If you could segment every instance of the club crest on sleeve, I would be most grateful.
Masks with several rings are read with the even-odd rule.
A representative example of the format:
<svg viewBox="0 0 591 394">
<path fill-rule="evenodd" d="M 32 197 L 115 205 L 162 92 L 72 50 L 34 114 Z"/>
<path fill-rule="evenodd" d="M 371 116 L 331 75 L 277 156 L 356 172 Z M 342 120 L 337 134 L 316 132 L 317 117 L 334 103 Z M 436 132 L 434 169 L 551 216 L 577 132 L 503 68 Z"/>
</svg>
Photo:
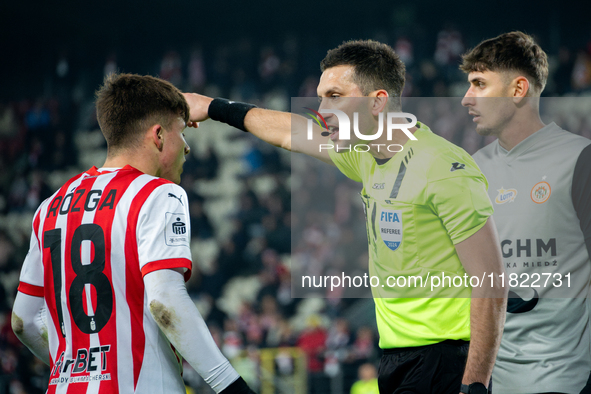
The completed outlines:
<svg viewBox="0 0 591 394">
<path fill-rule="evenodd" d="M 165 241 L 166 245 L 171 246 L 189 246 L 189 236 L 188 232 L 186 215 L 183 213 L 173 213 L 167 212 L 165 218 L 166 227 L 165 230 Z"/>
</svg>

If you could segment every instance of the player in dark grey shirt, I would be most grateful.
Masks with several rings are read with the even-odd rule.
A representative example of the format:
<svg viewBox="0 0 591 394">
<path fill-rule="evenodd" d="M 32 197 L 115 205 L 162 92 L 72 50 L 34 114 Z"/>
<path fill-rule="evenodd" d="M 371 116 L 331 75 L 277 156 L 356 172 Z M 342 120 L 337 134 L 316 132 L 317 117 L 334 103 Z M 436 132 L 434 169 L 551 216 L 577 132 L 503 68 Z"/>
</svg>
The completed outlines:
<svg viewBox="0 0 591 394">
<path fill-rule="evenodd" d="M 591 392 L 587 383 L 591 369 L 591 339 L 588 298 L 591 270 L 591 141 L 566 131 L 554 124 L 544 125 L 539 114 L 539 97 L 546 83 L 548 68 L 546 55 L 531 37 L 519 32 L 512 32 L 484 41 L 465 55 L 461 69 L 468 74 L 470 86 L 462 102 L 473 116 L 478 134 L 496 136 L 497 140 L 477 152 L 473 157 L 489 181 L 488 192 L 495 210 L 494 217 L 498 229 L 506 272 L 505 285 L 511 287 L 505 328 L 493 375 L 493 390 L 498 393 L 568 393 Z"/>
</svg>

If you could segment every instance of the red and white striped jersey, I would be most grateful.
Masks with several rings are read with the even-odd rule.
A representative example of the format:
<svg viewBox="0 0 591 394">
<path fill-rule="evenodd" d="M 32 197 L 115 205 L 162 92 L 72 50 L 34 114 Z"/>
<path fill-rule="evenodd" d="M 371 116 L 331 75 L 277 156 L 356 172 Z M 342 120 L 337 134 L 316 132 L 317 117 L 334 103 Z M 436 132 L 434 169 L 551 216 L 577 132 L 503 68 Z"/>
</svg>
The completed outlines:
<svg viewBox="0 0 591 394">
<path fill-rule="evenodd" d="M 186 268 L 185 277 L 190 276 L 191 267 L 189 214 L 187 196 L 182 188 L 166 180 L 145 174 L 127 165 L 123 169 L 98 170 L 94 167 L 70 180 L 50 198 L 43 202 L 35 214 L 30 249 L 21 271 L 19 291 L 34 296 L 44 297 L 47 308 L 48 336 L 51 372 L 48 393 L 159 393 L 184 392 L 180 357 L 160 330 L 150 313 L 144 288 L 143 275 L 156 270 L 170 268 Z"/>
</svg>

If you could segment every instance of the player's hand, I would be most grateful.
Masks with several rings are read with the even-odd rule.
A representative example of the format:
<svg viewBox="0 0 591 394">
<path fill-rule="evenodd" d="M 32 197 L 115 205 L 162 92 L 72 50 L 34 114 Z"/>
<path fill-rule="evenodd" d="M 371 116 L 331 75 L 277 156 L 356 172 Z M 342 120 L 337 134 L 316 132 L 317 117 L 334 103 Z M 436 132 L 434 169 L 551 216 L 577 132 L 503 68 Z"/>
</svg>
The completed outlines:
<svg viewBox="0 0 591 394">
<path fill-rule="evenodd" d="M 198 122 L 204 121 L 209 118 L 208 113 L 208 109 L 210 104 L 213 99 L 212 98 L 194 93 L 182 93 L 188 103 L 190 112 L 189 117 L 189 121 L 187 124 L 188 127 L 198 127 Z"/>
</svg>

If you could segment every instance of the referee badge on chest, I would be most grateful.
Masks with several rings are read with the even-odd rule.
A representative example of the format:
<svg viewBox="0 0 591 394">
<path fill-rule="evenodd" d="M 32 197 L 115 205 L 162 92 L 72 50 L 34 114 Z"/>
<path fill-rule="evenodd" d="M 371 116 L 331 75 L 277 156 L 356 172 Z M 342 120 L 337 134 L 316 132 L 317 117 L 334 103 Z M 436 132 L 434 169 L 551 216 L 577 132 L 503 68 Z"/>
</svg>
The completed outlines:
<svg viewBox="0 0 591 394">
<path fill-rule="evenodd" d="M 393 251 L 396 251 L 400 246 L 402 238 L 402 210 L 387 210 L 385 209 L 380 212 L 379 225 L 381 237 L 387 247 Z"/>
</svg>

